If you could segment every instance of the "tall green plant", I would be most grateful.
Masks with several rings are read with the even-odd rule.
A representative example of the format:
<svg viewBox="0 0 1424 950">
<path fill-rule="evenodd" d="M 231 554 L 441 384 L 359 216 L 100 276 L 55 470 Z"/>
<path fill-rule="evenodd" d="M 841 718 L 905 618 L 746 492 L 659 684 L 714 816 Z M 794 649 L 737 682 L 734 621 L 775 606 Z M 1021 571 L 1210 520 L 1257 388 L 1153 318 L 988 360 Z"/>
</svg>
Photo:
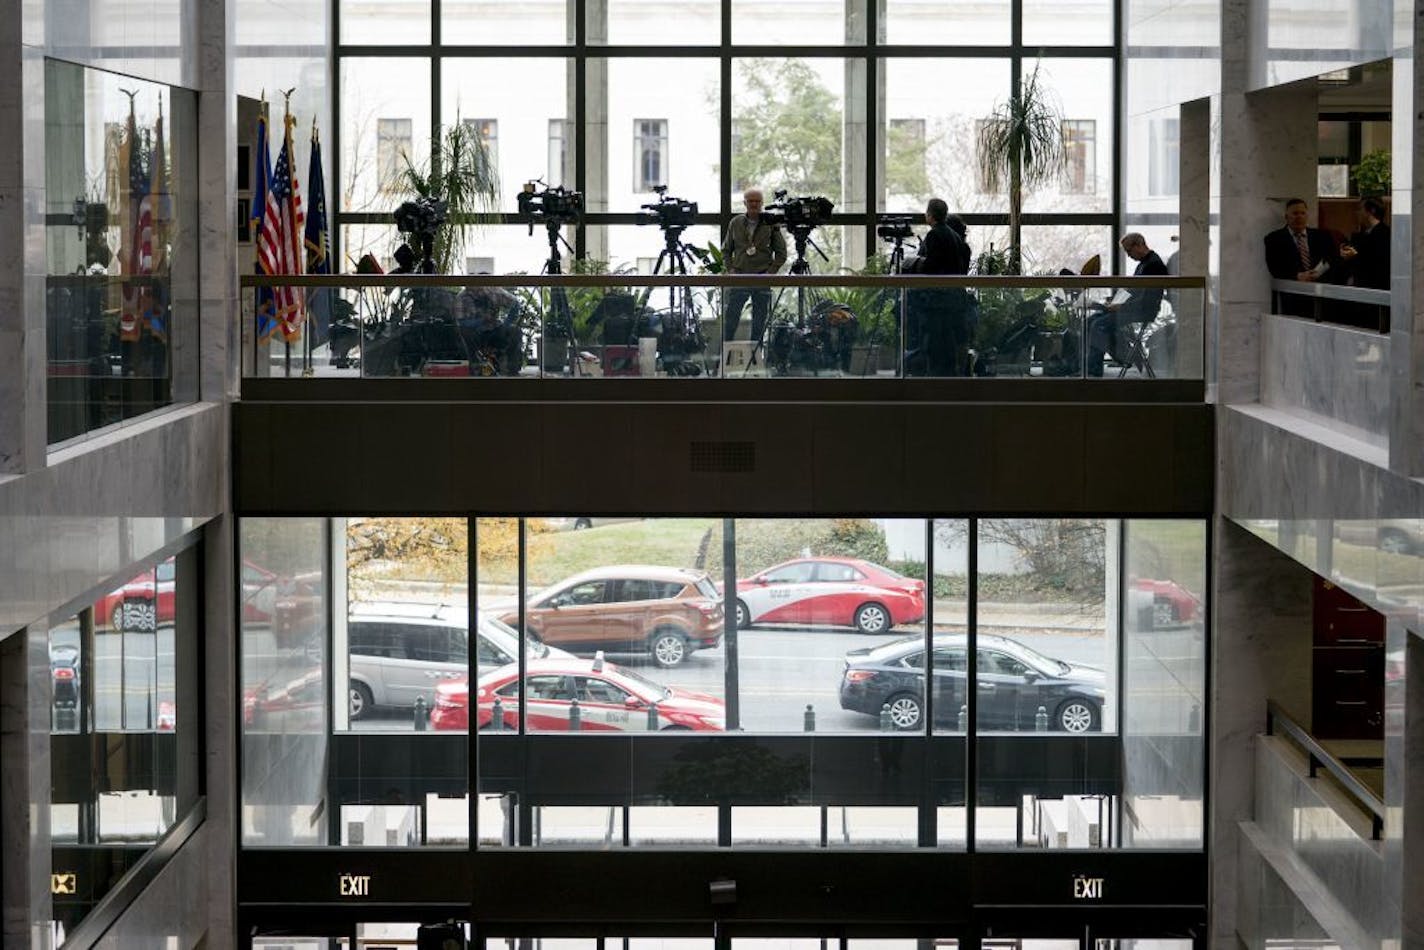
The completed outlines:
<svg viewBox="0 0 1424 950">
<path fill-rule="evenodd" d="M 1356 185 L 1359 194 L 1363 197 L 1381 197 L 1390 193 L 1392 185 L 1392 157 L 1389 149 L 1376 149 L 1362 156 L 1361 161 L 1351 169 L 1350 175 Z"/>
<path fill-rule="evenodd" d="M 436 235 L 432 255 L 438 273 L 452 274 L 454 264 L 469 242 L 472 233 L 484 219 L 484 212 L 498 206 L 498 177 L 493 158 L 478 132 L 458 118 L 454 123 L 444 128 L 434 146 L 430 162 L 418 168 L 405 155 L 405 168 L 401 175 L 402 183 L 418 196 L 442 200 L 447 204 L 448 222 Z"/>
<path fill-rule="evenodd" d="M 1037 65 L 1007 100 L 996 105 L 991 115 L 980 123 L 976 134 L 977 158 L 982 179 L 989 191 L 999 191 L 1007 183 L 1010 224 L 1009 269 L 1014 273 L 1021 271 L 1021 217 L 1025 189 L 1050 181 L 1064 170 L 1067 158 L 1063 135 L 1063 117 L 1055 96 L 1042 82 Z"/>
</svg>

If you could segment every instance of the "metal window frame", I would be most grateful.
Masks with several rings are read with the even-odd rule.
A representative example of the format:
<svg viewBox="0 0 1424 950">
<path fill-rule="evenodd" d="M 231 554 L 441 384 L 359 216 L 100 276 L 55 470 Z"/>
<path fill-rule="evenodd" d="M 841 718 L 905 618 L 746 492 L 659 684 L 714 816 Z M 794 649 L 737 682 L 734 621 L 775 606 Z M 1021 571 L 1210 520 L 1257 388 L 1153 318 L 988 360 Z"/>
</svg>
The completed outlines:
<svg viewBox="0 0 1424 950">
<path fill-rule="evenodd" d="M 342 116 L 339 78 L 343 58 L 427 57 L 430 64 L 430 128 L 433 148 L 441 131 L 442 66 L 446 59 L 515 58 L 562 58 L 574 67 L 574 115 L 565 117 L 565 149 L 569 135 L 574 135 L 573 188 L 587 193 L 586 136 L 578 133 L 587 125 L 588 63 L 590 59 L 710 58 L 719 62 L 719 208 L 701 212 L 696 223 L 724 229 L 736 211 L 731 178 L 733 61 L 746 58 L 862 59 L 866 62 L 864 97 L 866 136 L 864 211 L 836 214 L 831 223 L 863 228 L 867 252 L 876 247 L 875 223 L 886 212 L 876 186 L 886 140 L 876 93 L 882 82 L 881 62 L 904 58 L 1000 58 L 1010 62 L 1010 91 L 1021 82 L 1025 60 L 1065 58 L 1109 59 L 1113 62 L 1111 210 L 1097 213 L 1049 212 L 1022 216 L 1023 225 L 1109 226 L 1117 232 L 1126 198 L 1122 176 L 1125 142 L 1123 135 L 1123 23 L 1117 3 L 1112 6 L 1112 42 L 1106 45 L 1066 46 L 1025 45 L 1023 37 L 1024 1 L 1012 0 L 1010 7 L 1010 40 L 1007 45 L 895 44 L 878 42 L 880 12 L 877 0 L 864 3 L 866 43 L 831 45 L 732 44 L 732 0 L 720 0 L 720 36 L 717 42 L 657 46 L 588 44 L 586 5 L 576 0 L 572 43 L 517 46 L 443 44 L 443 0 L 430 0 L 431 32 L 429 44 L 378 45 L 341 43 L 341 0 L 331 0 L 330 80 L 332 111 L 332 179 L 340 183 Z M 391 223 L 390 213 L 351 212 L 338 206 L 331 215 L 332 259 L 343 260 L 343 226 Z M 579 258 L 587 253 L 587 228 L 637 222 L 633 212 L 588 212 L 567 234 Z M 962 215 L 970 225 L 1002 225 L 1008 222 L 1008 211 Z M 491 224 L 523 224 L 513 212 L 493 212 L 485 218 Z M 1114 271 L 1121 265 L 1120 255 L 1112 254 Z"/>
</svg>

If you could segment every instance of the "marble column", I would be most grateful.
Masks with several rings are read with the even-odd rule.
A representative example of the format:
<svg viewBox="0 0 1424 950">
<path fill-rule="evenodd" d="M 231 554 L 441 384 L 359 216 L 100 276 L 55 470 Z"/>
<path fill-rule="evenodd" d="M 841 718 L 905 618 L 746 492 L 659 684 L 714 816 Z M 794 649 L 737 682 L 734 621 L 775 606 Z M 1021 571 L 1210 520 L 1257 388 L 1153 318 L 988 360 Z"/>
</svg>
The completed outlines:
<svg viewBox="0 0 1424 950">
<path fill-rule="evenodd" d="M 1236 946 L 1240 823 L 1253 817 L 1254 737 L 1264 731 L 1267 700 L 1274 699 L 1309 726 L 1312 629 L 1312 575 L 1288 557 L 1223 517 L 1215 523 L 1214 601 L 1212 611 L 1209 834 L 1211 860 L 1210 905 L 1212 946 Z"/>
<path fill-rule="evenodd" d="M 20 473 L 44 466 L 46 446 L 45 365 L 45 258 L 43 225 L 44 175 L 44 48 L 25 41 L 37 37 L 43 42 L 43 9 L 27 2 L 18 15 L 0 17 L 0 259 L 8 263 L 0 272 L 0 476 Z"/>
<path fill-rule="evenodd" d="M 4 862 L 3 927 L 0 931 L 0 946 L 32 950 L 50 950 L 52 907 L 49 883 L 51 864 L 50 803 L 51 776 L 50 751 L 48 634 L 44 624 L 34 624 L 0 642 L 0 760 L 5 764 L 0 773 L 0 860 Z"/>
<path fill-rule="evenodd" d="M 235 27 L 233 5 L 225 0 L 201 0 L 196 14 L 198 103 L 198 243 L 202 266 L 197 289 L 201 347 L 198 380 L 198 399 L 219 402 L 236 395 L 238 383 L 239 334 L 235 220 L 237 171 L 236 160 Z"/>
<path fill-rule="evenodd" d="M 1416 203 L 1424 200 L 1424 164 L 1415 153 L 1424 137 L 1424 92 L 1414 46 L 1424 35 L 1424 4 L 1402 0 L 1397 5 L 1393 66 L 1392 140 L 1391 259 L 1391 355 L 1390 468 L 1410 477 L 1424 476 L 1424 389 L 1419 385 L 1424 378 L 1424 321 L 1415 316 L 1414 287 L 1419 286 L 1424 293 L 1424 274 L 1417 280 L 1413 273 L 1424 266 L 1424 254 L 1415 253 L 1412 221 L 1423 209 Z"/>
<path fill-rule="evenodd" d="M 1210 164 L 1211 138 L 1211 113 L 1209 100 L 1201 99 L 1181 104 L 1179 124 L 1179 215 L 1178 230 L 1179 246 L 1178 273 L 1184 275 L 1208 274 L 1209 262 L 1209 227 L 1211 184 Z M 1207 302 L 1203 299 L 1198 305 L 1186 307 L 1179 315 L 1179 339 L 1197 341 L 1202 333 L 1203 312 Z M 1198 378 L 1204 373 L 1202 348 L 1185 345 L 1178 350 L 1178 374 L 1185 378 Z M 1207 339 L 1206 352 L 1214 352 L 1213 339 Z M 1191 298 L 1184 292 L 1180 297 L 1185 303 Z"/>
<path fill-rule="evenodd" d="M 1424 903 L 1417 896 L 1424 893 L 1424 776 L 1424 639 L 1393 622 L 1387 628 L 1387 661 L 1393 670 L 1403 669 L 1405 676 L 1386 679 L 1386 779 L 1385 798 L 1387 810 L 1385 853 L 1387 883 L 1400 885 L 1393 895 L 1401 911 L 1398 947 L 1424 947 Z"/>
</svg>

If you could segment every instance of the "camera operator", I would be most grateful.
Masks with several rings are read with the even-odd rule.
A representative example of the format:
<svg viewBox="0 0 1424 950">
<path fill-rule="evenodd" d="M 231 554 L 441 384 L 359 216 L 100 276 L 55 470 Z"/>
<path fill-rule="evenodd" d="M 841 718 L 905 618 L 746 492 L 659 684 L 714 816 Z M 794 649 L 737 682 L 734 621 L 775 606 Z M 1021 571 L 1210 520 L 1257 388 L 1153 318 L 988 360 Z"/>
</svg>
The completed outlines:
<svg viewBox="0 0 1424 950">
<path fill-rule="evenodd" d="M 962 287 L 906 291 L 907 352 L 905 366 L 908 375 L 957 376 L 966 372 L 972 298 Z M 925 275 L 966 275 L 969 268 L 969 246 L 949 224 L 948 204 L 940 198 L 931 198 L 927 205 L 925 219 L 931 228 L 921 240 L 917 256 L 905 263 L 904 272 Z"/>
<path fill-rule="evenodd" d="M 787 260 L 786 240 L 780 228 L 762 217 L 764 198 L 759 189 L 748 189 L 744 194 L 745 213 L 734 217 L 729 224 L 722 247 L 727 274 L 773 274 L 778 272 Z M 740 287 L 727 289 L 725 304 L 724 341 L 733 340 L 741 318 L 741 313 L 750 298 L 752 305 L 751 340 L 760 340 L 771 308 L 771 288 L 752 288 Z"/>
</svg>

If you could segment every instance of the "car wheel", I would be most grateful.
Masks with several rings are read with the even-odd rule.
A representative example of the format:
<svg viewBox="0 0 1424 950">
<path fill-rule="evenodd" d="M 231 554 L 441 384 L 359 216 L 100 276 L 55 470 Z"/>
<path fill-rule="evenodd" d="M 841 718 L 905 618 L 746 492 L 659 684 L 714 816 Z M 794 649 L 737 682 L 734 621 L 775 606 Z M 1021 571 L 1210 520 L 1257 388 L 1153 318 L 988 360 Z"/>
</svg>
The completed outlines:
<svg viewBox="0 0 1424 950">
<path fill-rule="evenodd" d="M 871 602 L 861 605 L 854 614 L 854 625 L 860 632 L 868 634 L 879 634 L 888 632 L 892 625 L 890 614 L 884 606 L 875 602 Z"/>
<path fill-rule="evenodd" d="M 1097 707 L 1089 701 L 1078 699 L 1069 699 L 1060 706 L 1057 713 L 1057 722 L 1060 730 L 1071 733 L 1084 733 L 1097 730 L 1099 725 L 1099 715 Z"/>
<path fill-rule="evenodd" d="M 1170 626 L 1176 621 L 1174 609 L 1170 601 L 1158 599 L 1153 602 L 1151 619 L 1154 630 Z"/>
<path fill-rule="evenodd" d="M 664 668 L 678 667 L 685 659 L 688 652 L 686 639 L 679 630 L 657 630 L 650 641 L 650 652 L 657 665 Z"/>
<path fill-rule="evenodd" d="M 576 530 L 580 530 L 587 529 L 592 527 L 591 520 L 588 518 L 579 518 L 575 520 L 573 527 Z"/>
<path fill-rule="evenodd" d="M 922 718 L 922 705 L 919 697 L 913 694 L 903 693 L 890 698 L 886 703 L 891 725 L 896 731 L 906 731 L 919 729 Z"/>
<path fill-rule="evenodd" d="M 352 681 L 350 687 L 350 705 L 349 718 L 353 721 L 359 720 L 371 710 L 373 703 L 373 699 L 369 687 L 359 682 Z"/>
<path fill-rule="evenodd" d="M 735 602 L 735 620 L 737 629 L 745 629 L 751 626 L 749 610 L 745 603 L 739 599 Z"/>
<path fill-rule="evenodd" d="M 1408 537 L 1405 533 L 1396 529 L 1386 529 L 1380 532 L 1379 543 L 1379 549 L 1387 553 L 1402 554 L 1410 553 L 1412 546 Z"/>
<path fill-rule="evenodd" d="M 115 632 L 122 632 L 124 615 L 122 601 L 114 606 L 109 619 L 111 630 Z"/>
</svg>

